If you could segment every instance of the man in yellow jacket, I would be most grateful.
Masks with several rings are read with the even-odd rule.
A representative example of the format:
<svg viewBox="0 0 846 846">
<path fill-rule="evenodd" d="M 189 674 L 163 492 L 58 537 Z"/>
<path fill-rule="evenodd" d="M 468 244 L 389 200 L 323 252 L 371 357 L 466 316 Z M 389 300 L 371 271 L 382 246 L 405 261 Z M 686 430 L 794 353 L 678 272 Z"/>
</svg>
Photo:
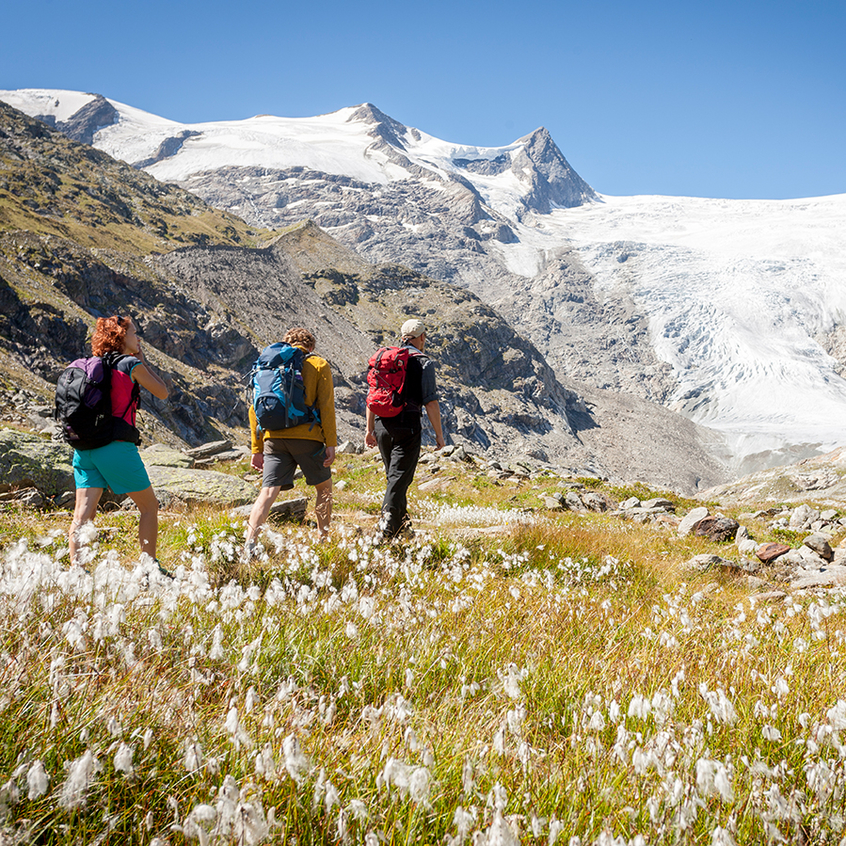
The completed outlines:
<svg viewBox="0 0 846 846">
<path fill-rule="evenodd" d="M 315 512 L 319 538 L 323 540 L 328 536 L 332 507 L 332 489 L 331 466 L 335 458 L 337 439 L 332 372 L 327 361 L 313 353 L 316 341 L 309 331 L 301 327 L 289 329 L 282 341 L 306 352 L 302 370 L 306 406 L 315 406 L 319 415 L 319 422 L 304 423 L 286 429 L 263 432 L 259 427 L 252 404 L 249 409 L 252 447 L 251 467 L 263 471 L 262 488 L 250 514 L 246 536 L 245 556 L 248 560 L 254 554 L 256 538 L 281 490 L 291 490 L 297 467 L 301 468 L 307 483 L 315 487 L 316 497 Z"/>
</svg>

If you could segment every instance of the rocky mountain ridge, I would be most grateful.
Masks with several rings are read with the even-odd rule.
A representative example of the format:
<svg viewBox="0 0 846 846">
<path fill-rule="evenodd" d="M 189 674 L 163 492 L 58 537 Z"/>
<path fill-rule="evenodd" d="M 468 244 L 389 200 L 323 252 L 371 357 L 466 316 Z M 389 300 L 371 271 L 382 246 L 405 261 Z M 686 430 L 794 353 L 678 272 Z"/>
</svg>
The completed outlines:
<svg viewBox="0 0 846 846">
<path fill-rule="evenodd" d="M 286 119 L 265 115 L 240 121 L 179 124 L 109 100 L 118 116 L 94 131 L 94 145 L 261 225 L 276 228 L 308 218 L 372 262 L 402 264 L 433 278 L 462 285 L 493 306 L 538 348 L 561 380 L 573 379 L 657 402 L 722 432 L 739 473 L 826 451 L 843 440 L 837 421 L 846 407 L 841 315 L 846 312 L 842 234 L 846 219 L 846 197 L 788 201 L 733 201 L 662 197 L 617 198 L 597 195 L 573 170 L 542 128 L 500 149 L 446 143 L 392 119 L 368 103 L 313 118 Z M 25 90 L 0 95 L 77 132 L 99 99 L 73 92 Z"/>
<path fill-rule="evenodd" d="M 0 326 L 0 360 L 8 388 L 30 388 L 35 406 L 49 401 L 53 383 L 64 363 L 80 354 L 95 316 L 128 312 L 137 318 L 151 362 L 173 388 L 167 402 L 146 398 L 145 433 L 154 440 L 190 444 L 229 434 L 245 439 L 244 375 L 260 346 L 279 337 L 290 325 L 307 324 L 318 336 L 318 351 L 330 359 L 336 378 L 341 436 L 362 438 L 365 361 L 377 344 L 393 342 L 397 326 L 412 313 L 431 323 L 430 352 L 438 363 L 446 428 L 452 439 L 496 454 L 520 449 L 538 460 L 580 472 L 643 480 L 690 490 L 724 479 L 724 471 L 703 446 L 709 436 L 678 416 L 651 406 L 621 406 L 617 397 L 594 391 L 586 403 L 575 386 L 560 382 L 534 346 L 516 333 L 492 308 L 467 291 L 398 265 L 372 265 L 307 221 L 271 236 L 212 210 L 178 189 L 161 185 L 159 216 L 164 225 L 148 226 L 138 215 L 143 193 L 160 185 L 149 177 L 73 142 L 6 106 L 0 104 L 0 296 L 4 305 Z M 184 246 L 185 221 L 212 220 L 191 246 Z M 109 204 L 101 193 L 105 173 L 112 193 L 124 191 L 123 202 Z M 52 173 L 53 195 L 25 172 Z M 73 172 L 76 203 L 67 202 L 63 190 Z"/>
</svg>

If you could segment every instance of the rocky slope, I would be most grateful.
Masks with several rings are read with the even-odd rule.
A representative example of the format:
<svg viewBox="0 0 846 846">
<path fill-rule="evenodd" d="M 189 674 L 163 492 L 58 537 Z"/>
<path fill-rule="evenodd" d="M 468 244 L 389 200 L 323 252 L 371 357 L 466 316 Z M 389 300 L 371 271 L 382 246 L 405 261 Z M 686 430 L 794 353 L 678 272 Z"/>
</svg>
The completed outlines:
<svg viewBox="0 0 846 846">
<path fill-rule="evenodd" d="M 496 454 L 521 452 L 572 471 L 632 478 L 689 491 L 725 479 L 723 467 L 705 450 L 708 434 L 650 404 L 621 404 L 618 397 L 600 392 L 586 405 L 575 386 L 561 383 L 534 345 L 516 333 L 497 312 L 469 292 L 396 264 L 372 265 L 307 221 L 271 236 L 206 206 L 181 189 L 164 185 L 0 104 L 0 364 L 10 402 L 26 387 L 34 405 L 49 403 L 53 384 L 65 362 L 83 352 L 85 339 L 97 314 L 130 313 L 137 317 L 151 361 L 173 387 L 165 403 L 147 397 L 146 434 L 158 440 L 191 444 L 222 435 L 245 439 L 244 376 L 258 349 L 292 325 L 307 324 L 318 336 L 318 351 L 330 359 L 336 374 L 341 437 L 362 439 L 365 361 L 377 344 L 394 341 L 396 326 L 413 313 L 431 324 L 431 353 L 439 365 L 446 429 L 454 441 Z"/>
<path fill-rule="evenodd" d="M 702 491 L 700 495 L 703 499 L 717 499 L 728 502 L 753 502 L 776 501 L 785 503 L 812 502 L 837 507 L 846 500 L 846 448 L 839 448 L 822 456 L 804 459 L 796 463 L 760 471 L 732 482 Z"/>
<path fill-rule="evenodd" d="M 489 148 L 449 143 L 397 122 L 368 104 L 310 118 L 255 117 L 237 121 L 180 124 L 95 95 L 62 90 L 0 91 L 2 98 L 164 181 L 175 182 L 261 226 L 279 227 L 309 218 L 370 261 L 402 264 L 441 281 L 455 282 L 479 295 L 533 343 L 562 380 L 574 379 L 652 400 L 723 433 L 737 474 L 822 452 L 843 443 L 839 421 L 846 408 L 842 317 L 846 304 L 842 234 L 846 219 L 846 196 L 785 201 L 735 201 L 669 197 L 611 197 L 597 195 L 573 170 L 542 128 L 502 147 Z"/>
</svg>

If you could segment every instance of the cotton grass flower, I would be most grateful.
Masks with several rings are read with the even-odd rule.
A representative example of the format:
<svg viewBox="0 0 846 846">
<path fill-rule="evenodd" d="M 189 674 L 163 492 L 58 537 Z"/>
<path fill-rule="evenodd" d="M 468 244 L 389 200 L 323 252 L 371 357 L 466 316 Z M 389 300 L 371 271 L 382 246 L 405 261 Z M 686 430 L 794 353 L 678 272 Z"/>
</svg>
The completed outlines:
<svg viewBox="0 0 846 846">
<path fill-rule="evenodd" d="M 128 776 L 134 775 L 133 757 L 134 753 L 133 748 L 122 741 L 114 757 L 114 767 L 116 771 L 121 772 Z"/>
<path fill-rule="evenodd" d="M 31 801 L 39 798 L 45 795 L 49 788 L 49 777 L 41 760 L 35 760 L 27 772 L 28 799 Z"/>
<path fill-rule="evenodd" d="M 197 773 L 202 769 L 204 762 L 203 751 L 201 746 L 197 740 L 186 740 L 185 745 L 185 752 L 183 758 L 183 763 L 186 770 L 190 773 Z"/>
<path fill-rule="evenodd" d="M 719 796 L 724 802 L 732 802 L 734 798 L 734 793 L 726 766 L 722 762 L 708 759 L 699 759 L 696 763 L 696 785 L 699 792 L 702 796 Z"/>
<path fill-rule="evenodd" d="M 311 765 L 308 758 L 303 754 L 298 739 L 293 735 L 287 735 L 283 741 L 283 747 L 284 765 L 286 770 L 291 777 L 297 784 L 301 784 Z"/>
<path fill-rule="evenodd" d="M 98 759 L 91 750 L 86 750 L 84 754 L 68 764 L 68 776 L 60 788 L 59 801 L 60 806 L 69 810 L 79 808 L 85 805 L 90 782 L 94 774 L 99 771 L 100 764 Z"/>
</svg>

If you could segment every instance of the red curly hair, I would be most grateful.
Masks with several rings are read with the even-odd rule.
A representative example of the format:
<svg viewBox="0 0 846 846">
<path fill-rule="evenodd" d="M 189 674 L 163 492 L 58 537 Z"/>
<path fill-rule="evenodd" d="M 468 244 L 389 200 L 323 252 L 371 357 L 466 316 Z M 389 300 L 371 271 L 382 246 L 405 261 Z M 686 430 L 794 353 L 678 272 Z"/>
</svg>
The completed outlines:
<svg viewBox="0 0 846 846">
<path fill-rule="evenodd" d="M 125 335 L 130 325 L 130 317 L 116 317 L 98 318 L 91 342 L 92 354 L 96 356 L 102 356 L 110 352 L 122 352 Z"/>
</svg>

